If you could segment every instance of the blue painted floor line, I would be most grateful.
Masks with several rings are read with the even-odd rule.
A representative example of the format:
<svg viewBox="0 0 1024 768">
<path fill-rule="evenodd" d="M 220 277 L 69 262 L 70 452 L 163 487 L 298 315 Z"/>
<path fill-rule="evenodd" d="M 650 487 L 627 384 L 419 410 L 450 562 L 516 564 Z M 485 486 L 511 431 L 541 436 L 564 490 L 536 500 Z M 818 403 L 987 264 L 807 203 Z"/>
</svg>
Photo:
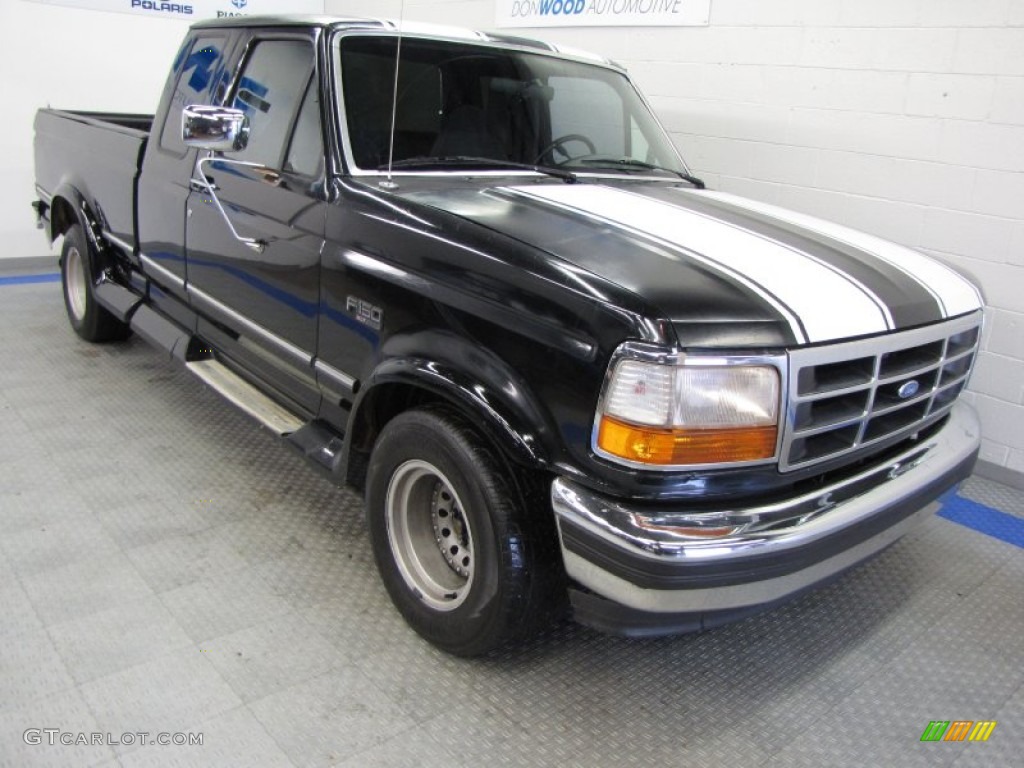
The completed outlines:
<svg viewBox="0 0 1024 768">
<path fill-rule="evenodd" d="M 60 282 L 60 273 L 46 273 L 44 274 L 14 275 L 10 276 L 0 276 L 0 286 Z"/>
<path fill-rule="evenodd" d="M 1024 549 L 1024 519 L 1006 513 L 955 494 L 948 494 L 942 498 L 942 507 L 938 513 L 941 517 L 992 537 Z"/>
</svg>

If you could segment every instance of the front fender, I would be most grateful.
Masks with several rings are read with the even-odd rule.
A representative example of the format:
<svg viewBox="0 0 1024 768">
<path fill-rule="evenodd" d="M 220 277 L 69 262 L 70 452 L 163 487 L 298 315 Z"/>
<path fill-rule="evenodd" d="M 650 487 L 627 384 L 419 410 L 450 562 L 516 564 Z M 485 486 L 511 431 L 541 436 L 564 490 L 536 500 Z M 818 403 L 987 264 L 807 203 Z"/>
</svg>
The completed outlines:
<svg viewBox="0 0 1024 768">
<path fill-rule="evenodd" d="M 512 368 L 492 352 L 450 332 L 422 331 L 389 339 L 382 350 L 381 360 L 361 388 L 353 408 L 352 424 L 366 423 L 367 415 L 362 409 L 379 405 L 377 398 L 391 386 L 411 387 L 426 392 L 455 406 L 487 434 L 516 463 L 537 467 L 549 466 L 554 453 L 552 443 L 557 434 L 550 416 L 522 379 Z"/>
</svg>

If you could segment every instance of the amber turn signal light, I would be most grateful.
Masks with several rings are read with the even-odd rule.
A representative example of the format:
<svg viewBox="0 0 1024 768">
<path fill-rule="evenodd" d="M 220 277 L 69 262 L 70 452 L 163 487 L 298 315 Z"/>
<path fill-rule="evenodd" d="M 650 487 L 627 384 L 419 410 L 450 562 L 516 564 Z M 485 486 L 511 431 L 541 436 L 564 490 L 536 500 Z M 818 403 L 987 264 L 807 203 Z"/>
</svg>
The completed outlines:
<svg viewBox="0 0 1024 768">
<path fill-rule="evenodd" d="M 604 415 L 599 426 L 598 447 L 611 455 L 634 462 L 658 465 L 696 465 L 743 462 L 771 459 L 775 456 L 777 439 L 777 426 L 691 429 L 681 428 L 660 428 L 632 425 Z"/>
</svg>

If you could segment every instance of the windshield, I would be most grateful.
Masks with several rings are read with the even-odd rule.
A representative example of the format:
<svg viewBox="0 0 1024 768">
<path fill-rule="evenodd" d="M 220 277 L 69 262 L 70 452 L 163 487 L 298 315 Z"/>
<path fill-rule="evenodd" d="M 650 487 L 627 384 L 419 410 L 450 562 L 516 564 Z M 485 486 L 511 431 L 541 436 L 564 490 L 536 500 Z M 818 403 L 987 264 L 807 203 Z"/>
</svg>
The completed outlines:
<svg viewBox="0 0 1024 768">
<path fill-rule="evenodd" d="M 407 38 L 402 41 L 394 140 L 394 162 L 404 168 L 454 166 L 464 171 L 474 158 L 492 161 L 479 166 L 492 169 L 501 162 L 577 169 L 581 172 L 651 173 L 685 170 L 675 150 L 627 78 L 613 69 L 543 55 L 465 43 Z M 395 37 L 345 36 L 340 42 L 340 64 L 349 144 L 356 167 L 363 170 L 380 170 L 388 165 L 396 41 Z"/>
</svg>

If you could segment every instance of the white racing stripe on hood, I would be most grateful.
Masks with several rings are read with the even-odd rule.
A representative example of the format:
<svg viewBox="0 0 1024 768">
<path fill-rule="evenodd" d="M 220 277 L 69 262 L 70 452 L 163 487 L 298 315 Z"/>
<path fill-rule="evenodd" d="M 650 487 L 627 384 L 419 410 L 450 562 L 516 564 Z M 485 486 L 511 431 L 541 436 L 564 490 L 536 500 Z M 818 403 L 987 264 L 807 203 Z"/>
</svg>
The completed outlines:
<svg viewBox="0 0 1024 768">
<path fill-rule="evenodd" d="M 570 211 L 653 237 L 685 252 L 687 258 L 693 258 L 746 285 L 783 314 L 798 341 L 819 342 L 889 331 L 885 316 L 872 297 L 835 271 L 798 252 L 746 231 L 669 204 L 612 188 L 589 185 L 510 187 L 512 193 L 556 205 Z"/>
<path fill-rule="evenodd" d="M 680 194 L 694 194 L 715 199 L 796 225 L 866 252 L 892 265 L 912 278 L 933 295 L 946 317 L 952 317 L 979 309 L 983 306 L 983 301 L 975 286 L 941 262 L 911 249 L 872 235 L 838 224 L 775 206 L 720 192 L 695 192 L 679 189 Z"/>
</svg>

